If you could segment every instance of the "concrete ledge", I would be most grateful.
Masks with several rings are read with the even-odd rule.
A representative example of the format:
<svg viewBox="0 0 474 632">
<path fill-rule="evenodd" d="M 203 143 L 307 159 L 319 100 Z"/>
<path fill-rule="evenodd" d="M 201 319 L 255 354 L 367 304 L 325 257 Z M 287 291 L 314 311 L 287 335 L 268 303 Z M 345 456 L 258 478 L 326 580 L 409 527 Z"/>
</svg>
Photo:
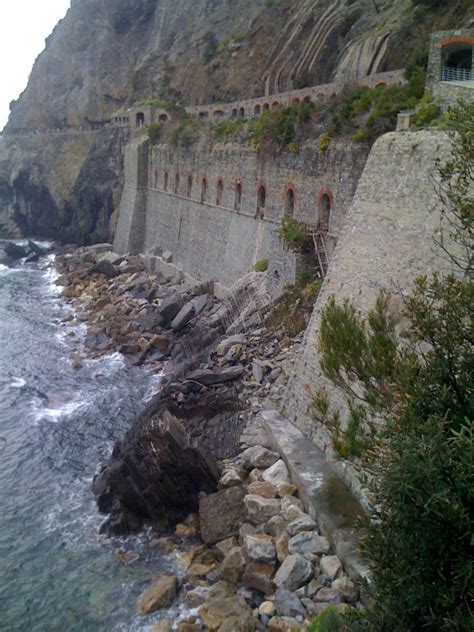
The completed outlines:
<svg viewBox="0 0 474 632">
<path fill-rule="evenodd" d="M 359 519 L 365 515 L 362 506 L 331 464 L 325 459 L 324 454 L 291 423 L 274 410 L 268 410 L 261 413 L 274 450 L 281 454 L 289 469 L 293 482 L 298 488 L 299 494 L 307 512 L 317 521 L 322 534 L 329 539 L 347 574 L 356 579 L 361 577 L 370 582 L 369 570 L 362 562 L 358 548 L 361 533 L 358 525 Z"/>
</svg>

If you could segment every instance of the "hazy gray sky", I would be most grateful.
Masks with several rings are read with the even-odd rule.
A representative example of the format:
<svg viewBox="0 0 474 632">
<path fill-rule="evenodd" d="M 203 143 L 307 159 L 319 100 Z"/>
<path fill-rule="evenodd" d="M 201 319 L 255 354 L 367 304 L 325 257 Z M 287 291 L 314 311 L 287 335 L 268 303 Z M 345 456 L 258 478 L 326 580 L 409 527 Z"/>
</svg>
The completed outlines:
<svg viewBox="0 0 474 632">
<path fill-rule="evenodd" d="M 10 101 L 17 98 L 26 86 L 28 77 L 36 57 L 44 49 L 46 37 L 50 34 L 56 24 L 65 15 L 71 0 L 0 0 L 0 131 L 4 126 L 8 119 Z"/>
</svg>

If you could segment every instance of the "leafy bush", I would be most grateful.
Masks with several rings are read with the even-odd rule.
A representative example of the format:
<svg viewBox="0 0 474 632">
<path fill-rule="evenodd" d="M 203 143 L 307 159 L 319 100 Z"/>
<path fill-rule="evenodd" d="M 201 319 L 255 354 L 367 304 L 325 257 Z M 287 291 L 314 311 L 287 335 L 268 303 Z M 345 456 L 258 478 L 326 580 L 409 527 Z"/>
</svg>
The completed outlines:
<svg viewBox="0 0 474 632">
<path fill-rule="evenodd" d="M 188 148 L 196 142 L 199 136 L 199 132 L 202 126 L 201 122 L 195 117 L 185 116 L 171 134 L 171 144 L 180 148 Z"/>
<path fill-rule="evenodd" d="M 240 119 L 231 119 L 220 122 L 212 126 L 212 132 L 215 138 L 222 141 L 227 142 L 234 138 L 242 129 L 246 124 L 247 120 L 238 118 Z"/>
<path fill-rule="evenodd" d="M 304 252 L 308 251 L 312 242 L 312 238 L 305 225 L 290 217 L 285 217 L 282 222 L 282 226 L 277 230 L 277 234 L 290 246 Z"/>
<path fill-rule="evenodd" d="M 202 59 L 204 64 L 208 64 L 215 56 L 218 50 L 219 44 L 216 34 L 212 31 L 207 31 L 203 38 L 204 50 L 202 55 Z"/>
<path fill-rule="evenodd" d="M 161 123 L 151 123 L 147 128 L 149 140 L 152 145 L 155 145 L 159 143 L 162 137 L 163 127 Z"/>
<path fill-rule="evenodd" d="M 329 148 L 331 141 L 331 137 L 328 133 L 324 133 L 320 135 L 319 140 L 319 148 L 322 153 L 325 153 Z"/>
<path fill-rule="evenodd" d="M 253 269 L 256 272 L 265 272 L 268 268 L 268 261 L 269 260 L 266 259 L 258 261 L 254 266 Z"/>
</svg>

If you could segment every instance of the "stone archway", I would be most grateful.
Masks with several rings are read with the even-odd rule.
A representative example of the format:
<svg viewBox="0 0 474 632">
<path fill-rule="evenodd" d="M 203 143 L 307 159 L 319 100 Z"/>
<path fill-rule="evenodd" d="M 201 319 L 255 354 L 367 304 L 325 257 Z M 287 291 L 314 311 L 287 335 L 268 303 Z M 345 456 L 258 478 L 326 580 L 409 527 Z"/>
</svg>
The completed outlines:
<svg viewBox="0 0 474 632">
<path fill-rule="evenodd" d="M 158 119 L 160 122 L 164 122 L 168 121 L 168 115 L 165 113 L 163 113 L 159 115 Z"/>
<path fill-rule="evenodd" d="M 192 193 L 193 182 L 193 178 L 192 174 L 188 174 L 187 185 L 187 197 L 191 199 Z"/>
<path fill-rule="evenodd" d="M 223 201 L 224 189 L 224 185 L 223 180 L 220 176 L 217 181 L 216 188 L 216 206 L 222 206 Z"/>
<path fill-rule="evenodd" d="M 254 108 L 254 114 L 255 116 L 259 116 L 261 113 L 261 108 L 260 104 L 256 104 Z"/>
<path fill-rule="evenodd" d="M 332 193 L 330 189 L 324 187 L 320 192 L 318 196 L 317 210 L 318 218 L 318 229 L 322 232 L 329 232 L 331 217 L 331 213 L 333 209 L 334 205 L 334 198 Z"/>
<path fill-rule="evenodd" d="M 144 126 L 145 122 L 145 114 L 142 112 L 137 112 L 135 118 L 136 127 L 139 128 Z"/>
<path fill-rule="evenodd" d="M 238 179 L 235 186 L 234 207 L 235 211 L 240 211 L 241 209 L 242 193 L 242 183 L 240 179 Z"/>
<path fill-rule="evenodd" d="M 180 178 L 179 171 L 175 176 L 175 181 L 174 192 L 175 194 L 179 194 Z"/>
<path fill-rule="evenodd" d="M 201 183 L 201 199 L 200 197 L 201 204 L 205 203 L 207 199 L 207 181 L 206 177 L 203 177 Z"/>
<path fill-rule="evenodd" d="M 285 217 L 293 217 L 295 208 L 295 191 L 292 185 L 290 183 L 285 190 L 284 201 L 284 211 Z"/>
<path fill-rule="evenodd" d="M 241 107 L 239 110 L 239 117 L 241 118 L 245 118 L 245 111 L 244 107 Z"/>
<path fill-rule="evenodd" d="M 473 50 L 474 46 L 474 38 L 466 37 L 457 37 L 441 42 L 441 81 L 474 81 L 474 54 Z"/>
<path fill-rule="evenodd" d="M 267 196 L 267 192 L 266 187 L 264 183 L 259 183 L 257 190 L 257 214 L 262 216 L 266 206 Z"/>
</svg>

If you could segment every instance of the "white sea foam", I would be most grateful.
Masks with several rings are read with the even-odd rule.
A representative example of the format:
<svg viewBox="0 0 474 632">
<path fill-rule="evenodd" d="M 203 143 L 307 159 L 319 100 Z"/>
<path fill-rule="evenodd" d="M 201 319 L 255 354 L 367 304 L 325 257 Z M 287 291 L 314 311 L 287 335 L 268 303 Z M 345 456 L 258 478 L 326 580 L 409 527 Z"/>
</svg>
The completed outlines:
<svg viewBox="0 0 474 632">
<path fill-rule="evenodd" d="M 13 380 L 10 385 L 11 388 L 19 389 L 25 386 L 26 385 L 26 381 L 24 378 L 12 376 L 12 380 Z"/>
<path fill-rule="evenodd" d="M 74 413 L 82 407 L 87 406 L 87 403 L 82 400 L 73 400 L 58 407 L 42 408 L 35 410 L 32 415 L 35 422 L 44 421 L 48 421 L 56 424 L 60 419 L 68 416 Z"/>
</svg>

